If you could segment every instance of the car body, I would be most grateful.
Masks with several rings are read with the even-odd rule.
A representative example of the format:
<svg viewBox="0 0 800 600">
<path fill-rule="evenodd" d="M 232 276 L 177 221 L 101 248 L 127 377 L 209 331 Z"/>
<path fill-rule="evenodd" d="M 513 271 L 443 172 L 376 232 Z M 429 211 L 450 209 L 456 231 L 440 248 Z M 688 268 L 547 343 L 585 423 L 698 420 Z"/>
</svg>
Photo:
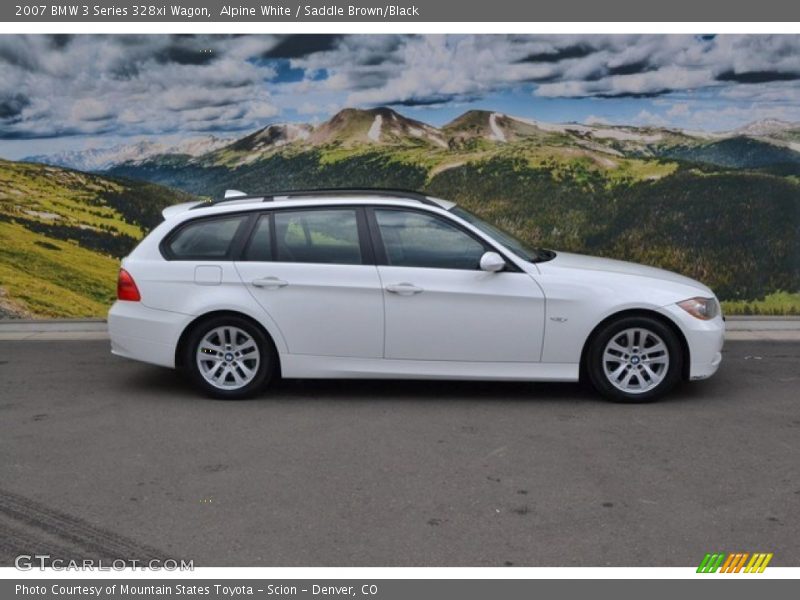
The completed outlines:
<svg viewBox="0 0 800 600">
<path fill-rule="evenodd" d="M 286 378 L 425 378 L 522 381 L 575 381 L 585 374 L 603 394 L 617 401 L 653 400 L 681 379 L 704 379 L 714 374 L 720 364 L 725 325 L 713 292 L 697 281 L 665 270 L 609 259 L 532 249 L 449 202 L 410 192 L 387 190 L 334 190 L 247 197 L 236 191 L 217 203 L 188 203 L 164 210 L 165 218 L 121 263 L 119 297 L 108 317 L 113 354 L 166 367 L 187 368 L 200 388 L 217 397 L 238 398 L 255 394 L 276 374 Z M 247 366 L 229 351 L 245 344 L 255 349 Z M 249 378 L 256 371 L 267 373 Z"/>
</svg>

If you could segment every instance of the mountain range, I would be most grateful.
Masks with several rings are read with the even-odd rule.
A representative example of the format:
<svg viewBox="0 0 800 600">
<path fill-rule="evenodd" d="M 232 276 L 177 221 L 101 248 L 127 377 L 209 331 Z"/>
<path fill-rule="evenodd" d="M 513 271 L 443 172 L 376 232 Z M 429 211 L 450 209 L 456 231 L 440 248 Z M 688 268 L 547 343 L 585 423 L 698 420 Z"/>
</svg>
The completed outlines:
<svg viewBox="0 0 800 600">
<path fill-rule="evenodd" d="M 231 143 L 231 139 L 211 135 L 188 138 L 174 144 L 167 144 L 151 140 L 144 140 L 129 144 L 119 144 L 109 147 L 67 151 L 51 154 L 29 156 L 22 159 L 23 162 L 41 163 L 84 171 L 103 171 L 123 163 L 135 163 L 158 156 L 176 155 L 193 157 L 201 155 Z"/>
<path fill-rule="evenodd" d="M 388 107 L 371 109 L 344 109 L 322 124 L 294 123 L 276 123 L 236 140 L 213 136 L 195 137 L 170 145 L 150 140 L 99 149 L 90 149 L 27 157 L 23 160 L 89 171 L 105 171 L 121 166 L 151 165 L 160 163 L 238 166 L 251 164 L 276 152 L 296 151 L 335 145 L 343 148 L 374 147 L 427 147 L 435 151 L 463 152 L 487 144 L 500 146 L 522 142 L 536 143 L 556 147 L 572 147 L 597 154 L 601 163 L 606 155 L 609 167 L 616 157 L 676 158 L 738 168 L 776 164 L 800 164 L 800 124 L 773 119 L 759 120 L 729 132 L 702 132 L 671 128 L 569 123 L 550 123 L 483 110 L 470 110 L 440 128 L 404 116 Z"/>
</svg>

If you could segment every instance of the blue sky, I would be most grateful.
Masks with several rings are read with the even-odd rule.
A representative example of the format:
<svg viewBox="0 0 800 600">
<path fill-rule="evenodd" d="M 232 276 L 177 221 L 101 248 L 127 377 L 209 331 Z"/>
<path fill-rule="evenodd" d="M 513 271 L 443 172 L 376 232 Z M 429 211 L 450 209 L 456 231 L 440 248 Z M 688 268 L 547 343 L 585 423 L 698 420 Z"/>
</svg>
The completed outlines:
<svg viewBox="0 0 800 600">
<path fill-rule="evenodd" d="M 0 36 L 0 156 L 13 159 L 33 154 L 107 146 L 146 139 L 172 141 L 211 134 L 235 138 L 276 121 L 321 122 L 342 108 L 388 105 L 416 119 L 440 126 L 468 109 L 481 108 L 551 122 L 592 122 L 716 131 L 729 130 L 763 118 L 800 122 L 800 36 L 762 35 L 695 36 L 691 35 L 488 35 L 94 36 Z"/>
</svg>

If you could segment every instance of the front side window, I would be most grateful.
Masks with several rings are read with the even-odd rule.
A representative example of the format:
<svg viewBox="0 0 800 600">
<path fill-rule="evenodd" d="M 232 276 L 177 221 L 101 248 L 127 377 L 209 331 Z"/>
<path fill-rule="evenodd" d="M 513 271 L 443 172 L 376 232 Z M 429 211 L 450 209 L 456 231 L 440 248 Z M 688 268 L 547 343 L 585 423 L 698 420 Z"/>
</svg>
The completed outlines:
<svg viewBox="0 0 800 600">
<path fill-rule="evenodd" d="M 182 226 L 178 231 L 168 242 L 167 246 L 170 257 L 178 260 L 201 259 L 223 259 L 227 257 L 237 232 L 247 217 L 246 215 L 236 215 L 207 219 L 202 219 Z"/>
<path fill-rule="evenodd" d="M 274 214 L 275 228 L 275 260 L 284 262 L 351 264 L 362 264 L 362 259 L 357 220 L 356 209 L 327 209 L 323 210 L 279 211 Z"/>
<path fill-rule="evenodd" d="M 531 247 L 510 234 L 487 222 L 481 219 L 469 212 L 459 207 L 454 207 L 449 211 L 453 214 L 463 219 L 504 246 L 504 247 L 517 255 L 527 261 L 539 262 L 551 258 L 552 252 Z"/>
<path fill-rule="evenodd" d="M 456 226 L 436 216 L 413 211 L 375 209 L 375 215 L 385 250 L 388 264 L 394 266 L 473 270 L 479 268 L 480 259 L 485 250 L 483 244 Z"/>
</svg>

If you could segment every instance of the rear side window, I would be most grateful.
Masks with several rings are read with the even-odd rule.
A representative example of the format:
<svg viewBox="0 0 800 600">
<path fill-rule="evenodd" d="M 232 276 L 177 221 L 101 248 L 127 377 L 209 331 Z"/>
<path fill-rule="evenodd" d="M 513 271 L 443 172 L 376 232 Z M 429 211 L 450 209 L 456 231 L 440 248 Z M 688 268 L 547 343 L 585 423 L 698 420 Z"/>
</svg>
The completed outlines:
<svg viewBox="0 0 800 600">
<path fill-rule="evenodd" d="M 169 258 L 180 260 L 201 259 L 224 259 L 228 257 L 233 241 L 237 233 L 248 217 L 244 215 L 236 215 L 195 221 L 183 226 L 168 240 L 166 247 Z"/>
<path fill-rule="evenodd" d="M 247 261 L 272 261 L 272 247 L 271 220 L 270 215 L 262 215 L 259 219 L 249 241 L 243 257 Z"/>
<path fill-rule="evenodd" d="M 283 262 L 350 264 L 362 264 L 362 257 L 360 245 L 356 209 L 333 209 L 324 210 L 280 211 L 274 213 L 275 231 L 275 260 Z"/>
</svg>

